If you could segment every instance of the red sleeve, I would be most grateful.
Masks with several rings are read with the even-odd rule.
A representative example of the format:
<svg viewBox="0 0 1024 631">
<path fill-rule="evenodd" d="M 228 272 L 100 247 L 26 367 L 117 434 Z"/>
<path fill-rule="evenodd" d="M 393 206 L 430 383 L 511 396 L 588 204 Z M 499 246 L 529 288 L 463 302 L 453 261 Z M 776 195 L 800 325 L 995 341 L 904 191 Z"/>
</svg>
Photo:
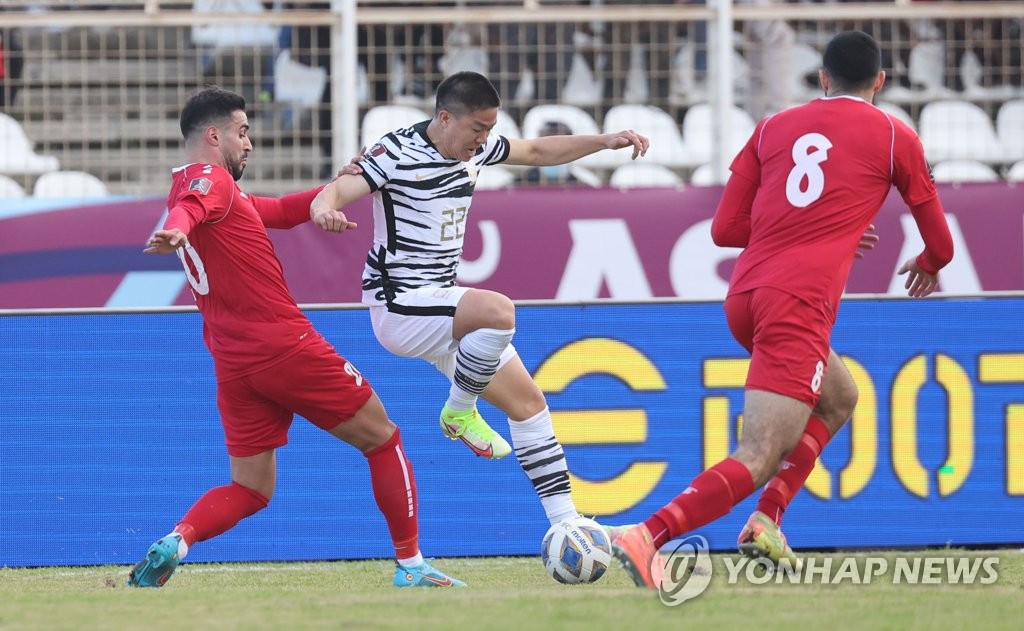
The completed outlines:
<svg viewBox="0 0 1024 631">
<path fill-rule="evenodd" d="M 751 210 L 758 186 L 745 176 L 735 172 L 727 182 L 721 199 L 715 213 L 711 228 L 712 239 L 716 245 L 723 247 L 746 247 L 749 241 L 751 226 Z"/>
<path fill-rule="evenodd" d="M 267 228 L 289 229 L 310 220 L 310 203 L 325 186 L 321 186 L 310 190 L 286 195 L 279 198 L 259 197 L 254 196 L 250 198 Z"/>
<path fill-rule="evenodd" d="M 911 207 L 912 213 L 925 244 L 925 249 L 916 259 L 917 264 L 928 273 L 935 274 L 952 260 L 953 254 L 953 241 L 945 217 L 943 209 L 937 196 L 925 202 Z"/>
<path fill-rule="evenodd" d="M 937 191 L 928 166 L 920 139 L 909 127 L 897 120 L 893 120 L 894 130 L 892 180 L 907 205 L 913 208 L 937 197 Z"/>
<path fill-rule="evenodd" d="M 205 208 L 198 198 L 192 196 L 188 196 L 178 201 L 180 202 L 168 211 L 168 217 L 163 226 L 163 230 L 179 229 L 187 236 L 196 225 L 202 222 L 207 213 Z"/>
</svg>

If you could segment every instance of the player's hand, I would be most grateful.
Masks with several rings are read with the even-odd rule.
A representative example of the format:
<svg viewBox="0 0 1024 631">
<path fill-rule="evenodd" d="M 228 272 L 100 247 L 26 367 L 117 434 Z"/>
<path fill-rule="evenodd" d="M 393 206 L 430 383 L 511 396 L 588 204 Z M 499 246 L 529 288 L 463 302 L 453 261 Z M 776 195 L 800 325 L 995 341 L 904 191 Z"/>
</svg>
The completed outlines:
<svg viewBox="0 0 1024 631">
<path fill-rule="evenodd" d="M 311 217 L 315 224 L 326 232 L 341 233 L 358 227 L 357 223 L 349 221 L 344 213 L 340 210 L 326 209 L 315 209 L 311 211 Z"/>
<path fill-rule="evenodd" d="M 864 257 L 866 251 L 872 250 L 879 241 L 880 239 L 879 235 L 873 233 L 870 231 L 876 230 L 874 224 L 870 224 L 861 237 L 858 244 L 857 249 L 854 254 L 855 258 L 860 259 Z"/>
<path fill-rule="evenodd" d="M 925 297 L 934 292 L 938 284 L 938 275 L 929 273 L 924 270 L 918 265 L 915 257 L 906 261 L 897 272 L 898 275 L 909 274 L 904 286 L 908 291 L 908 296 L 915 297 Z"/>
<path fill-rule="evenodd" d="M 634 160 L 640 156 L 645 155 L 650 145 L 648 138 L 630 129 L 613 134 L 608 134 L 606 144 L 607 148 L 614 150 L 620 149 L 631 146 L 633 147 L 631 158 Z"/>
<path fill-rule="evenodd" d="M 171 230 L 158 230 L 151 236 L 144 251 L 147 254 L 169 254 L 176 251 L 178 248 L 187 244 L 187 237 L 180 229 L 173 229 Z"/>
</svg>

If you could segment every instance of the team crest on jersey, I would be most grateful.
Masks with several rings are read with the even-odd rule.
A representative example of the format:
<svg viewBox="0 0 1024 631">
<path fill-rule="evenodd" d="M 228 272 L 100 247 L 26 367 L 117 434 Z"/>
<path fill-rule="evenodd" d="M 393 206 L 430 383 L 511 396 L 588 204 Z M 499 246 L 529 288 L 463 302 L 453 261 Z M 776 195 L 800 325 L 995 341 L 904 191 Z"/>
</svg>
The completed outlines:
<svg viewBox="0 0 1024 631">
<path fill-rule="evenodd" d="M 382 155 L 386 152 L 386 148 L 379 142 L 371 147 L 369 152 L 372 157 L 378 157 Z"/>
<path fill-rule="evenodd" d="M 193 179 L 190 183 L 188 189 L 190 191 L 194 190 L 199 192 L 203 195 L 207 195 L 212 185 L 212 181 L 208 178 L 202 177 Z"/>
</svg>

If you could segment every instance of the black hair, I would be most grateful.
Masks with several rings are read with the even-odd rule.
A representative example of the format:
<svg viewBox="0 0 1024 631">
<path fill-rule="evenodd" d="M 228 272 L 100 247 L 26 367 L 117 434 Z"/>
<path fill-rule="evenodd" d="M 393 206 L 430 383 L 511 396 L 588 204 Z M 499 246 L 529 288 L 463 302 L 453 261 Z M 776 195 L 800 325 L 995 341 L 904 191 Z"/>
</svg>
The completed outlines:
<svg viewBox="0 0 1024 631">
<path fill-rule="evenodd" d="M 213 86 L 209 86 L 189 98 L 182 110 L 179 123 L 182 134 L 186 139 L 193 133 L 201 130 L 221 119 L 228 118 L 236 111 L 246 111 L 246 101 L 241 95 Z"/>
<path fill-rule="evenodd" d="M 846 31 L 837 35 L 828 43 L 823 58 L 823 68 L 831 81 L 833 90 L 844 92 L 856 92 L 872 86 L 881 68 L 881 56 L 878 44 L 869 34 L 859 31 Z"/>
<path fill-rule="evenodd" d="M 479 73 L 468 71 L 464 71 L 453 74 L 442 81 L 437 90 L 435 107 L 437 112 L 446 110 L 458 116 L 487 109 L 500 107 L 501 101 L 496 89 L 489 79 Z"/>
</svg>

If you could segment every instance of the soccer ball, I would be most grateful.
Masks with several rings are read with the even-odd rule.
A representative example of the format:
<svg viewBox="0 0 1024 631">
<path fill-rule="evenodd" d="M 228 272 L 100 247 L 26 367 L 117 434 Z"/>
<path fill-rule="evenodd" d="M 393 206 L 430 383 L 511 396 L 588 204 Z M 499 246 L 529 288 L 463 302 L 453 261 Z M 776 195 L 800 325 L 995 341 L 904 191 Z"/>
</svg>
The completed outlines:
<svg viewBox="0 0 1024 631">
<path fill-rule="evenodd" d="M 595 582 L 603 576 L 611 561 L 611 548 L 608 536 L 598 523 L 591 519 L 580 517 L 556 523 L 551 526 L 543 538 L 541 546 L 542 560 L 549 575 L 557 581 L 568 584 L 591 583 Z"/>
</svg>

